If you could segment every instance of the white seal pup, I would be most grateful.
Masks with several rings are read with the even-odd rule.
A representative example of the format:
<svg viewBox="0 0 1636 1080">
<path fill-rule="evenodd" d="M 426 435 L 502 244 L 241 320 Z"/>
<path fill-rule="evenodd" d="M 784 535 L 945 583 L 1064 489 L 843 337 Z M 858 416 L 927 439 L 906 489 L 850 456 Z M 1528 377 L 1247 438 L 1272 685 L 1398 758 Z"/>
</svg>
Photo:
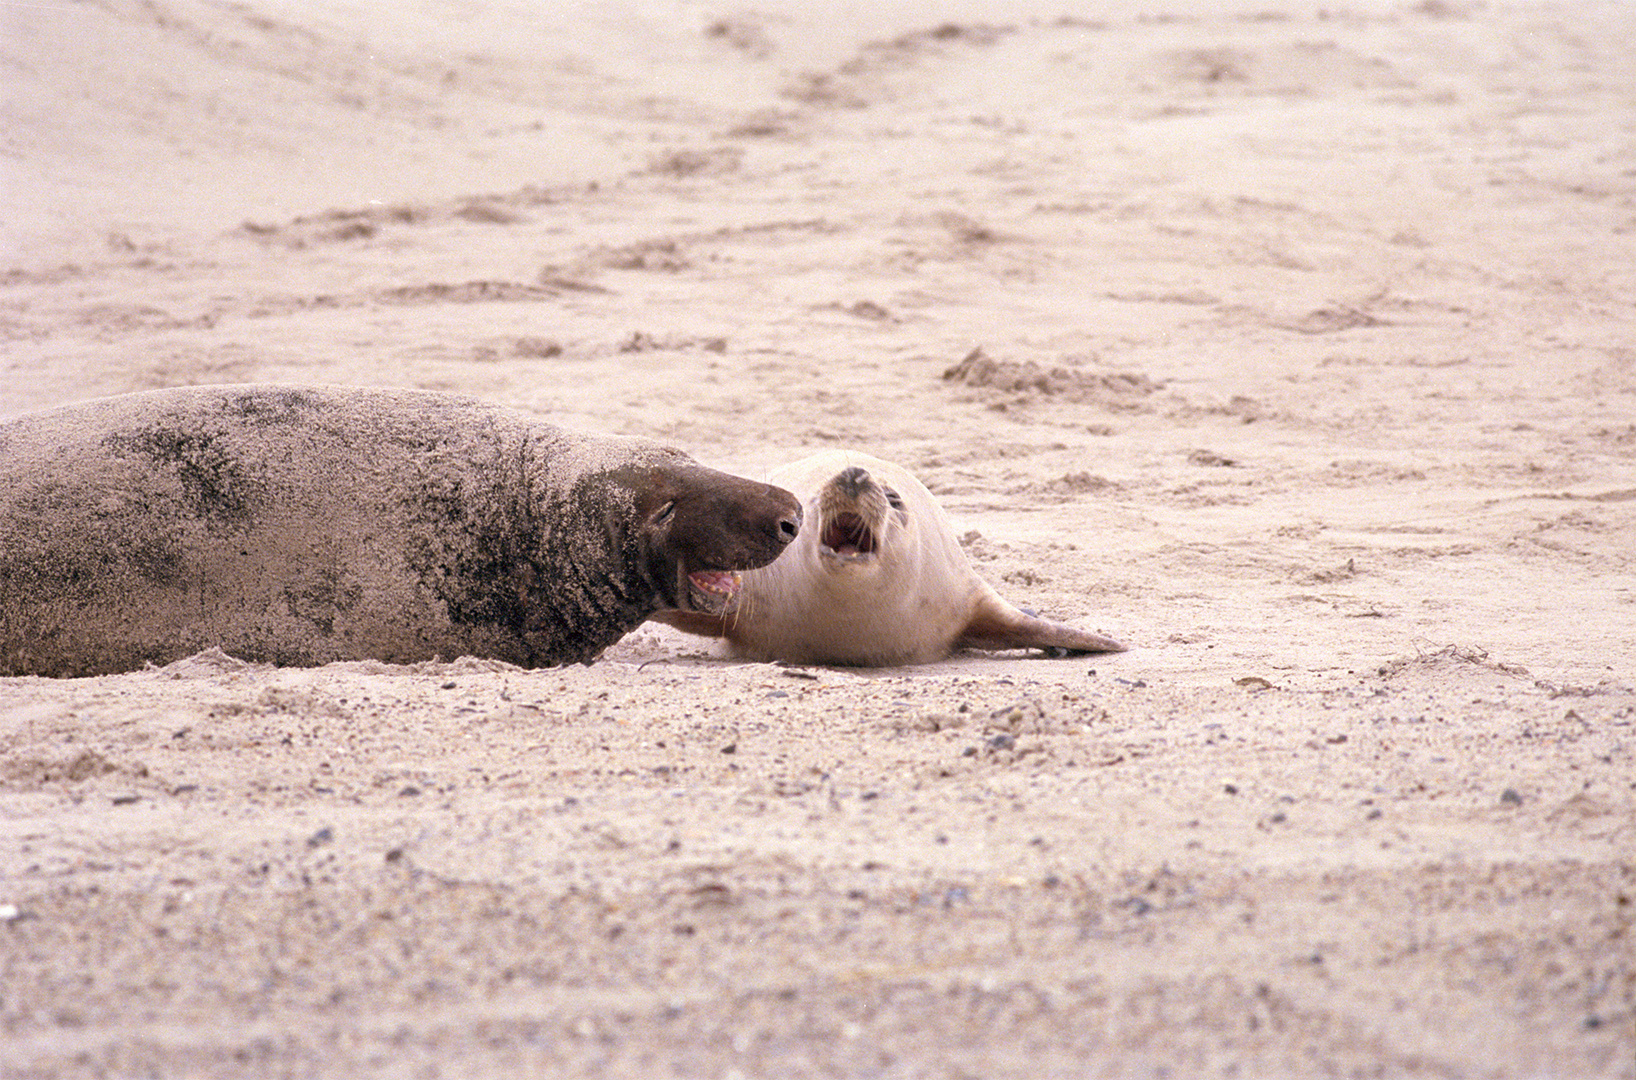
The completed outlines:
<svg viewBox="0 0 1636 1080">
<path fill-rule="evenodd" d="M 333 387 L 227 386 L 152 391 L 76 404 L 0 422 L 0 674 L 91 675 L 165 663 L 213 646 L 244 659 L 296 666 L 367 657 L 398 663 L 475 654 L 529 666 L 588 662 L 660 608 L 705 615 L 724 611 L 737 586 L 737 572 L 766 564 L 784 550 L 800 529 L 801 505 L 785 490 L 702 467 L 679 451 L 640 440 L 579 434 L 476 399 L 419 391 Z"/>
<path fill-rule="evenodd" d="M 1034 648 L 1075 653 L 1123 651 L 1124 646 L 1110 638 L 1032 616 L 1005 601 L 979 576 L 960 547 L 946 515 L 928 490 L 904 467 L 862 453 L 828 449 L 773 471 L 768 480 L 794 492 L 804 503 L 807 523 L 794 544 L 770 565 L 745 573 L 739 595 L 722 613 L 662 612 L 654 619 L 692 633 L 726 637 L 736 655 L 765 660 L 870 666 L 922 663 L 938 660 L 961 648 L 996 650 Z"/>
</svg>

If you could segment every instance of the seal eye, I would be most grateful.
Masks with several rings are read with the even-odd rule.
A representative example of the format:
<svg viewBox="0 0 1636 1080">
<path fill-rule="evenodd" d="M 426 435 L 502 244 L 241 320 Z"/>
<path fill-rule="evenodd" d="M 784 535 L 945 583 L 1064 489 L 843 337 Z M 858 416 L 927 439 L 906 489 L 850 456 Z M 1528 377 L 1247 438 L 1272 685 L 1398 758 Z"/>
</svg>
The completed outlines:
<svg viewBox="0 0 1636 1080">
<path fill-rule="evenodd" d="M 666 525 L 674 518 L 676 507 L 675 501 L 671 500 L 662 505 L 652 518 L 653 524 L 660 526 Z"/>
</svg>

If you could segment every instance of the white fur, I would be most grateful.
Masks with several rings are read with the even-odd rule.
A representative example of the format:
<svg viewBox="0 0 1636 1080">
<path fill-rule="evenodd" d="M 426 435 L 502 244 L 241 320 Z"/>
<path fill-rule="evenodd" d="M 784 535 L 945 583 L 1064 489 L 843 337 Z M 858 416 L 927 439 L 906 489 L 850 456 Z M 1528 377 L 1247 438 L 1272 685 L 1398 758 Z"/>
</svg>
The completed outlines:
<svg viewBox="0 0 1636 1080">
<path fill-rule="evenodd" d="M 988 589 L 970 567 L 939 504 L 917 479 L 901 466 L 858 452 L 828 449 L 774 471 L 767 481 L 791 491 L 803 502 L 806 523 L 796 541 L 769 566 L 744 573 L 736 615 L 728 618 L 727 636 L 740 655 L 805 662 L 871 665 L 926 662 L 946 657 Z M 819 554 L 823 518 L 818 495 L 829 481 L 848 466 L 861 466 L 880 484 L 894 489 L 903 500 L 906 515 L 888 514 L 875 556 L 841 561 Z"/>
</svg>

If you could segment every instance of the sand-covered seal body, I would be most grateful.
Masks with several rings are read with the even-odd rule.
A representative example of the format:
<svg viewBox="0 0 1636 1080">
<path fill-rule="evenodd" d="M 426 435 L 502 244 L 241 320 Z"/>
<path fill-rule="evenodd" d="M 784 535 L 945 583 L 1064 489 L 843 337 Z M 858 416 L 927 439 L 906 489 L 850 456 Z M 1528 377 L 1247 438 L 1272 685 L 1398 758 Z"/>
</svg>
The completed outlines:
<svg viewBox="0 0 1636 1080">
<path fill-rule="evenodd" d="M 723 610 L 737 586 L 736 572 L 765 564 L 784 550 L 799 528 L 800 506 L 787 491 L 702 467 L 679 451 L 638 440 L 570 432 L 511 410 L 455 396 L 416 391 L 333 387 L 229 386 L 160 390 L 77 404 L 0 422 L 0 674 L 90 675 L 164 663 L 212 646 L 246 659 L 298 666 L 369 657 L 398 663 L 471 654 L 533 666 L 589 661 L 656 611 L 667 607 L 708 615 Z"/>
<path fill-rule="evenodd" d="M 869 666 L 922 663 L 938 660 L 961 648 L 997 650 L 1035 648 L 1072 653 L 1123 651 L 1124 646 L 1110 638 L 1032 616 L 1005 601 L 978 575 L 963 552 L 945 513 L 925 487 L 903 466 L 857 452 L 830 449 L 773 471 L 768 480 L 794 492 L 806 506 L 805 524 L 796 542 L 772 564 L 745 574 L 739 596 L 721 616 L 664 612 L 655 619 L 694 633 L 726 637 L 735 654 L 758 659 Z"/>
</svg>

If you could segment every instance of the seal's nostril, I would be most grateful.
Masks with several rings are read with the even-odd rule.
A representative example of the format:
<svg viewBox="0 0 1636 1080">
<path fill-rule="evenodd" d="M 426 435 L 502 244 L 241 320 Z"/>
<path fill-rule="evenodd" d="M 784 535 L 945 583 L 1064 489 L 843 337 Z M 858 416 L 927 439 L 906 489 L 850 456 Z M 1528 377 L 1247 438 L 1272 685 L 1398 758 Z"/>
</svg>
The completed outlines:
<svg viewBox="0 0 1636 1080">
<path fill-rule="evenodd" d="M 785 543 L 792 542 L 798 534 L 799 528 L 799 522 L 793 518 L 783 518 L 778 524 L 780 539 Z"/>
</svg>

